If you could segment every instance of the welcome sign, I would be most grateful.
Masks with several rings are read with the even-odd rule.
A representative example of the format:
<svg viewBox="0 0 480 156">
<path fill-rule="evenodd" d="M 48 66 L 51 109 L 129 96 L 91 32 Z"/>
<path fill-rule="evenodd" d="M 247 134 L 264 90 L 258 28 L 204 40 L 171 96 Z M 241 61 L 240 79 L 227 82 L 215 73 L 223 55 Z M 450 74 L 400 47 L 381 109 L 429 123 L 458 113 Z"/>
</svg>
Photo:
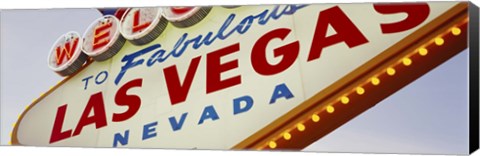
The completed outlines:
<svg viewBox="0 0 480 156">
<path fill-rule="evenodd" d="M 86 27 L 86 32 L 67 32 L 56 40 L 48 53 L 48 66 L 52 71 L 65 78 L 28 106 L 20 116 L 12 131 L 11 141 L 13 145 L 102 147 L 216 149 L 293 150 L 301 150 L 336 130 L 356 117 L 366 113 L 377 104 L 460 53 L 469 53 L 471 63 L 463 68 L 470 68 L 468 83 L 477 85 L 470 89 L 470 103 L 456 103 L 470 108 L 470 122 L 471 147 L 468 152 L 478 148 L 478 124 L 472 118 L 478 119 L 478 99 L 472 94 L 478 94 L 478 45 L 468 50 L 472 25 L 476 24 L 478 41 L 478 15 L 473 15 L 476 8 L 471 4 L 464 2 L 440 2 L 424 3 L 413 3 L 317 4 L 246 6 L 154 7 L 136 8 L 100 9 L 104 16 L 99 17 Z"/>
</svg>

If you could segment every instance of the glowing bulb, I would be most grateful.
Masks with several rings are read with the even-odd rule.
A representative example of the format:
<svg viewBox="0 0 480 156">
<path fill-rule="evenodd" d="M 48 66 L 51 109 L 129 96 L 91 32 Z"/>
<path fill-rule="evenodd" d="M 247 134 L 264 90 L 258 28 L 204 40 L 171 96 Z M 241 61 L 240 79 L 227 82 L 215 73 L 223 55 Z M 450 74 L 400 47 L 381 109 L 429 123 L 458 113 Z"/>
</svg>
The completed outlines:
<svg viewBox="0 0 480 156">
<path fill-rule="evenodd" d="M 268 144 L 269 147 L 273 149 L 277 147 L 277 145 L 275 141 L 270 141 Z"/>
<path fill-rule="evenodd" d="M 371 79 L 371 83 L 374 85 L 378 85 L 380 83 L 380 79 L 376 77 L 374 77 Z"/>
<path fill-rule="evenodd" d="M 287 132 L 286 132 L 283 134 L 283 138 L 286 140 L 290 140 L 291 138 L 291 134 Z"/>
<path fill-rule="evenodd" d="M 349 102 L 349 98 L 345 96 L 341 98 L 341 103 L 344 104 L 348 104 Z"/>
<path fill-rule="evenodd" d="M 420 48 L 419 50 L 419 54 L 422 56 L 424 56 L 428 54 L 428 50 L 425 48 Z"/>
<path fill-rule="evenodd" d="M 364 94 L 365 93 L 365 89 L 361 87 L 357 87 L 356 90 L 357 94 L 360 95 Z"/>
<path fill-rule="evenodd" d="M 444 39 L 440 37 L 437 37 L 437 39 L 436 37 L 434 41 L 436 45 L 440 46 L 444 44 Z"/>
<path fill-rule="evenodd" d="M 327 108 L 326 109 L 328 113 L 333 113 L 335 109 L 334 108 L 333 106 L 327 106 Z"/>
<path fill-rule="evenodd" d="M 312 121 L 316 122 L 320 121 L 320 117 L 316 114 L 313 114 L 311 117 Z"/>
<path fill-rule="evenodd" d="M 457 36 L 461 34 L 461 29 L 457 27 L 454 27 L 454 29 L 453 27 L 451 31 L 453 35 Z"/>
<path fill-rule="evenodd" d="M 300 131 L 304 131 L 305 129 L 305 125 L 301 123 L 297 124 L 297 129 Z"/>
<path fill-rule="evenodd" d="M 407 57 L 402 59 L 402 63 L 406 66 L 410 66 L 412 64 L 412 60 L 409 58 Z"/>
<path fill-rule="evenodd" d="M 387 69 L 387 74 L 391 76 L 395 75 L 396 71 L 394 68 L 390 67 L 388 68 Z"/>
</svg>

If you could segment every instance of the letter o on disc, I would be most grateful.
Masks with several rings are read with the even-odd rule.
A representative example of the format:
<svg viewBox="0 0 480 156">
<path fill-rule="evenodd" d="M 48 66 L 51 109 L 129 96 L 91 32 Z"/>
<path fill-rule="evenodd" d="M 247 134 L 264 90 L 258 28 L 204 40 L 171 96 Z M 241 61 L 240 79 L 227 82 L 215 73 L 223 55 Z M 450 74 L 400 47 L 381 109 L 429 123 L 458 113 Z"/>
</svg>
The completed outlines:
<svg viewBox="0 0 480 156">
<path fill-rule="evenodd" d="M 83 44 L 82 49 L 84 53 L 91 57 L 96 61 L 103 61 L 108 59 L 114 56 L 123 46 L 126 40 L 120 33 L 120 23 L 118 19 L 114 16 L 110 15 L 107 15 L 102 17 L 95 20 L 87 29 L 83 36 L 84 41 Z"/>
<path fill-rule="evenodd" d="M 54 44 L 51 49 L 48 58 L 48 67 L 57 73 L 62 76 L 67 76 L 72 74 L 78 71 L 83 65 L 87 61 L 88 56 L 81 51 L 82 40 L 80 37 L 79 33 L 71 31 L 59 37 Z"/>
<path fill-rule="evenodd" d="M 121 34 L 130 42 L 135 45 L 143 45 L 148 43 L 156 39 L 165 29 L 168 23 L 168 20 L 162 16 L 164 9 L 156 7 L 157 8 L 132 8 L 127 11 L 122 18 L 121 23 Z"/>
<path fill-rule="evenodd" d="M 164 9 L 164 14 L 165 18 L 169 21 L 175 26 L 180 28 L 184 28 L 192 26 L 196 24 L 205 18 L 208 14 L 211 11 L 212 7 L 168 7 Z"/>
</svg>

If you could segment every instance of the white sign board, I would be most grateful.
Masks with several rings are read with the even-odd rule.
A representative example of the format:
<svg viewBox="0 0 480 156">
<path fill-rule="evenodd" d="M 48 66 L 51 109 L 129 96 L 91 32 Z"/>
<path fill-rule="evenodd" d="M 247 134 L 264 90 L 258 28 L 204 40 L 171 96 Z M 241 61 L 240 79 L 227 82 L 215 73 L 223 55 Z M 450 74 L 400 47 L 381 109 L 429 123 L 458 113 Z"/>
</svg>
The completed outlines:
<svg viewBox="0 0 480 156">
<path fill-rule="evenodd" d="M 191 26 L 184 28 L 168 24 L 162 33 L 154 40 L 144 45 L 137 45 L 127 42 L 116 55 L 109 59 L 99 62 L 95 61 L 71 77 L 29 108 L 18 122 L 16 136 L 18 144 L 27 145 L 52 146 L 174 148 L 229 149 L 323 89 L 327 87 L 408 35 L 455 5 L 456 3 L 439 2 L 426 4 L 427 9 L 407 13 L 400 8 L 388 8 L 389 5 L 359 4 L 287 5 L 273 6 L 242 6 L 233 8 L 219 7 L 212 7 L 205 18 Z M 389 25 L 409 19 L 410 26 Z"/>
</svg>

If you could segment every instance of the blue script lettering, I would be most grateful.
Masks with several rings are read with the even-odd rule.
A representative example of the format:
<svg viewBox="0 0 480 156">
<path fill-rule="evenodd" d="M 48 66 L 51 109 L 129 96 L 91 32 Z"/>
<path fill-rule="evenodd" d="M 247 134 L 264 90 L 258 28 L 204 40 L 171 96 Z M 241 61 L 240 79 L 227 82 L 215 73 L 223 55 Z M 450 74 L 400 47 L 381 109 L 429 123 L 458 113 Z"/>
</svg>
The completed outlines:
<svg viewBox="0 0 480 156">
<path fill-rule="evenodd" d="M 276 20 L 280 18 L 285 15 L 292 15 L 297 11 L 307 6 L 308 5 L 288 5 L 284 6 L 275 6 L 272 10 L 266 9 L 260 13 L 256 15 L 252 15 L 248 16 L 241 20 L 236 26 L 232 27 L 230 26 L 235 18 L 237 14 L 230 14 L 219 29 L 215 32 L 209 32 L 204 35 L 199 35 L 195 37 L 190 38 L 188 33 L 184 33 L 177 41 L 172 50 L 166 55 L 167 50 L 161 49 L 157 50 L 146 62 L 147 67 L 150 67 L 156 63 L 161 63 L 168 59 L 171 56 L 178 58 L 184 53 L 186 49 L 190 47 L 196 50 L 202 47 L 203 45 L 208 46 L 215 42 L 216 39 L 224 40 L 235 33 L 239 34 L 243 34 L 249 31 L 253 23 L 256 21 L 257 24 L 262 25 L 267 24 L 270 19 Z M 136 58 L 153 51 L 159 48 L 161 48 L 161 44 L 155 44 L 146 48 L 125 56 L 120 60 L 124 63 L 120 71 L 115 80 L 115 83 L 117 86 L 125 74 L 128 70 L 134 68 L 135 66 L 142 65 L 145 61 L 144 59 L 140 59 L 136 60 Z M 226 29 L 233 28 L 229 31 Z"/>
</svg>

